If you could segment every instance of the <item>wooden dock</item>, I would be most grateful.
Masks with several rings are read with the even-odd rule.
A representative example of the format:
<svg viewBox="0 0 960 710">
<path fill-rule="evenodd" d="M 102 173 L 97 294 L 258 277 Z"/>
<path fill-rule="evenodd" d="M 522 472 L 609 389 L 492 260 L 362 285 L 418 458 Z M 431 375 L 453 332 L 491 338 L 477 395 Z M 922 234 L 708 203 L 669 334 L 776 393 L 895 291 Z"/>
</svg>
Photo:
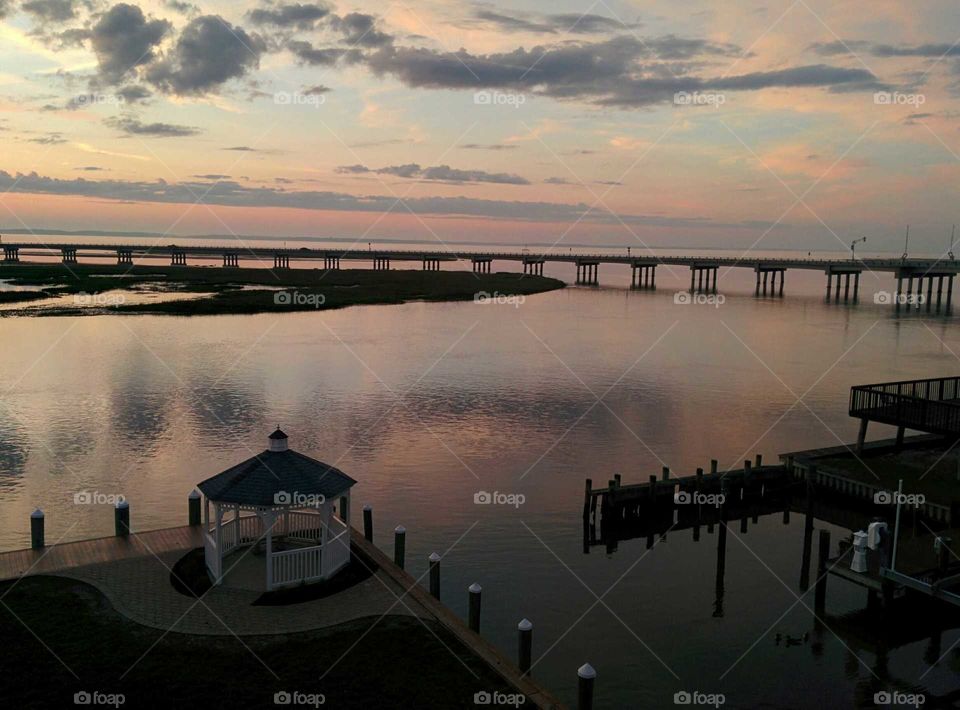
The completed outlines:
<svg viewBox="0 0 960 710">
<path fill-rule="evenodd" d="M 52 545 L 37 549 L 26 549 L 0 553 L 0 581 L 17 578 L 27 575 L 50 574 L 88 565 L 156 555 L 165 552 L 181 550 L 185 552 L 203 545 L 200 526 L 181 526 L 123 536 L 112 536 Z"/>
<path fill-rule="evenodd" d="M 639 516 L 646 510 L 674 503 L 681 505 L 700 502 L 698 497 L 722 495 L 725 502 L 741 501 L 750 498 L 763 497 L 768 491 L 792 485 L 792 476 L 785 465 L 763 466 L 761 456 L 757 455 L 755 462 L 745 461 L 742 468 L 720 472 L 716 460 L 711 461 L 709 473 L 698 467 L 695 474 L 674 478 L 668 466 L 663 468 L 659 477 L 651 475 L 646 483 L 623 485 L 619 474 L 609 480 L 606 488 L 593 488 L 592 479 L 586 479 L 583 512 L 584 521 L 591 525 L 596 525 L 598 505 L 600 510 L 600 518 L 609 522 L 610 518 L 624 520 Z M 713 506 L 717 498 L 704 501 Z"/>
</svg>

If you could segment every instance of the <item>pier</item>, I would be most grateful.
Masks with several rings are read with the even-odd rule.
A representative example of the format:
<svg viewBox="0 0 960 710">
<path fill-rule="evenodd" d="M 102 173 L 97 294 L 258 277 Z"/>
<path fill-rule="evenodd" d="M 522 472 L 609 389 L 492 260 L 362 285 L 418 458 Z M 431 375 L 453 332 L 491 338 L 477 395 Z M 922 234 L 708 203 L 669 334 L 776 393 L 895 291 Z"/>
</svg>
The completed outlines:
<svg viewBox="0 0 960 710">
<path fill-rule="evenodd" d="M 171 265 L 187 266 L 189 260 L 222 260 L 223 267 L 239 267 L 241 261 L 272 262 L 275 269 L 289 268 L 292 262 L 322 262 L 324 270 L 341 269 L 341 261 L 368 264 L 375 270 L 389 270 L 392 262 L 419 262 L 424 271 L 438 271 L 443 263 L 469 262 L 475 273 L 490 273 L 494 262 L 518 263 L 524 274 L 543 275 L 544 264 L 568 263 L 576 266 L 576 284 L 595 286 L 600 284 L 600 267 L 627 266 L 631 272 L 631 286 L 635 289 L 655 289 L 657 267 L 674 267 L 689 270 L 691 291 L 717 292 L 720 269 L 750 269 L 756 273 L 755 295 L 784 297 L 787 270 L 821 271 L 826 277 L 826 300 L 858 303 L 860 296 L 860 281 L 863 274 L 886 274 L 893 278 L 889 300 L 898 308 L 905 305 L 923 306 L 927 310 L 951 310 L 954 279 L 960 271 L 960 263 L 952 258 L 839 258 L 835 259 L 722 257 L 591 254 L 562 253 L 558 251 L 532 252 L 528 249 L 508 251 L 393 250 L 251 247 L 240 250 L 234 245 L 183 246 L 174 244 L 149 246 L 125 244 L 65 243 L 36 244 L 8 243 L 3 245 L 3 263 L 9 265 L 22 263 L 24 257 L 58 257 L 66 265 L 78 264 L 82 258 L 116 258 L 118 264 L 131 265 L 137 260 L 170 259 Z"/>
</svg>

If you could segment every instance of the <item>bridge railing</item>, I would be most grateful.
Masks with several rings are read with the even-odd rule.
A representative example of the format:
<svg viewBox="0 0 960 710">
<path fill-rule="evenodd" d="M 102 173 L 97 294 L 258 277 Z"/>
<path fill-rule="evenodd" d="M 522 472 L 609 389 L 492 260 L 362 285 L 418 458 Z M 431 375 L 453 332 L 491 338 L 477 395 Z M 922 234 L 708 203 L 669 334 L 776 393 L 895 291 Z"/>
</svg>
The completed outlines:
<svg viewBox="0 0 960 710">
<path fill-rule="evenodd" d="M 856 386 L 851 388 L 849 411 L 851 416 L 933 433 L 960 434 L 960 377 L 944 377 Z"/>
</svg>

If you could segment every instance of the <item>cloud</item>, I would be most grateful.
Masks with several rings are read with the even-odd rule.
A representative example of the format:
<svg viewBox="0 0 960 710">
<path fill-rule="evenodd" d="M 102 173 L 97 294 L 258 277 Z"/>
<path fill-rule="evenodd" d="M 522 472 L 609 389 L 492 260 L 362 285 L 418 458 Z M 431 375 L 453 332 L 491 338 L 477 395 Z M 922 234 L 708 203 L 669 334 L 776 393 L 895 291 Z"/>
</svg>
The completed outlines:
<svg viewBox="0 0 960 710">
<path fill-rule="evenodd" d="M 35 17 L 39 20 L 46 22 L 64 22 L 74 18 L 76 14 L 73 0 L 30 0 L 21 5 L 22 9 Z"/>
<path fill-rule="evenodd" d="M 336 16 L 331 16 L 331 28 L 342 33 L 346 42 L 352 46 L 373 47 L 379 47 L 391 44 L 393 40 L 392 36 L 375 29 L 375 18 L 371 15 L 353 12 L 342 17 Z"/>
<path fill-rule="evenodd" d="M 467 25 L 478 24 L 492 26 L 501 31 L 547 34 L 594 34 L 608 32 L 618 32 L 639 27 L 640 23 L 626 23 L 614 18 L 590 13 L 584 14 L 573 13 L 551 14 L 519 13 L 508 15 L 504 13 L 481 9 L 476 12 L 474 16 L 479 22 L 466 22 Z"/>
<path fill-rule="evenodd" d="M 287 190 L 281 187 L 248 187 L 233 181 L 170 183 L 164 180 L 142 181 L 67 179 L 42 176 L 35 173 L 13 174 L 0 170 L 0 190 L 26 194 L 77 195 L 107 200 L 175 204 L 191 204 L 196 202 L 197 189 L 205 191 L 204 202 L 211 205 L 257 207 L 278 207 L 295 209 L 382 213 L 395 208 L 397 197 L 390 195 L 369 195 L 357 196 L 339 192 Z M 698 216 L 675 218 L 652 215 L 621 214 L 618 218 L 605 209 L 591 207 L 583 203 L 570 204 L 546 202 L 487 200 L 463 197 L 432 197 L 404 198 L 404 205 L 413 213 L 422 215 L 478 217 L 502 220 L 569 223 L 579 219 L 592 223 L 614 224 L 620 221 L 653 226 L 691 228 L 701 227 L 760 228 L 767 225 L 754 221 L 726 224 Z"/>
<path fill-rule="evenodd" d="M 198 175 L 193 175 L 192 177 L 200 179 L 219 181 L 220 180 L 228 179 L 232 176 L 223 174 L 200 174 Z"/>
<path fill-rule="evenodd" d="M 169 8 L 184 15 L 189 16 L 200 13 L 199 7 L 188 2 L 184 2 L 180 0 L 165 0 L 164 5 Z"/>
<path fill-rule="evenodd" d="M 98 166 L 79 166 L 73 169 L 80 171 L 92 172 L 93 171 L 103 171 L 106 169 Z"/>
<path fill-rule="evenodd" d="M 550 177 L 546 179 L 545 178 L 544 183 L 548 184 L 557 185 L 569 185 L 574 184 L 565 178 L 559 177 Z"/>
<path fill-rule="evenodd" d="M 257 34 L 248 34 L 242 27 L 232 25 L 217 15 L 204 15 L 191 20 L 182 31 L 175 44 L 164 60 L 151 65 L 147 72 L 147 79 L 163 91 L 178 95 L 195 95 L 207 93 L 231 79 L 242 77 L 249 71 L 258 67 L 261 54 L 266 50 L 266 42 Z"/>
<path fill-rule="evenodd" d="M 480 150 L 502 151 L 500 150 L 512 150 L 518 147 L 514 144 L 482 144 L 470 143 L 458 146 L 463 149 Z"/>
<path fill-rule="evenodd" d="M 126 102 L 133 103 L 147 99 L 152 95 L 148 89 L 142 86 L 136 85 L 130 85 L 117 90 L 117 95 L 121 96 Z"/>
<path fill-rule="evenodd" d="M 254 24 L 263 25 L 271 25 L 281 27 L 292 27 L 303 30 L 312 28 L 318 20 L 325 18 L 330 14 L 330 8 L 325 5 L 317 4 L 304 4 L 296 3 L 267 8 L 258 8 L 249 12 L 248 16 Z"/>
<path fill-rule="evenodd" d="M 833 87 L 857 83 L 863 91 L 876 79 L 870 71 L 822 65 L 803 66 L 768 72 L 757 72 L 736 76 L 702 77 L 687 73 L 686 61 L 696 59 L 699 67 L 703 57 L 740 55 L 737 46 L 668 35 L 643 41 L 630 37 L 616 37 L 600 43 L 571 43 L 485 55 L 473 55 L 462 49 L 456 52 L 444 52 L 425 48 L 385 47 L 366 57 L 365 61 L 376 75 L 392 75 L 411 88 L 466 89 L 499 88 L 532 93 L 559 99 L 577 99 L 610 106 L 635 107 L 673 100 L 674 94 L 681 91 L 748 91 L 776 87 Z"/>
<path fill-rule="evenodd" d="M 294 54 L 302 63 L 317 66 L 334 66 L 342 59 L 348 63 L 353 63 L 361 60 L 363 56 L 359 50 L 333 47 L 317 49 L 310 42 L 302 40 L 292 40 L 286 44 L 286 48 Z"/>
<path fill-rule="evenodd" d="M 0 0 L 0 18 L 5 17 L 11 11 L 13 3 L 12 0 Z"/>
<path fill-rule="evenodd" d="M 171 23 L 165 20 L 147 20 L 140 8 L 134 5 L 119 3 L 104 13 L 93 27 L 90 34 L 91 43 L 98 60 L 101 77 L 109 83 L 116 83 L 138 67 L 146 65 L 155 59 L 155 49 L 172 27 Z"/>
<path fill-rule="evenodd" d="M 331 91 L 331 89 L 324 85 L 313 85 L 315 86 L 305 87 L 302 90 L 302 94 L 309 96 L 318 95 L 322 95 L 327 93 Z"/>
<path fill-rule="evenodd" d="M 364 174 L 369 173 L 390 175 L 403 178 L 413 178 L 429 181 L 434 181 L 460 184 L 467 183 L 487 183 L 521 185 L 530 185 L 529 181 L 519 175 L 504 173 L 491 173 L 480 170 L 465 170 L 452 168 L 447 165 L 443 165 L 425 168 L 415 163 L 383 167 L 374 169 L 360 164 L 337 167 L 336 172 L 342 174 Z"/>
<path fill-rule="evenodd" d="M 35 143 L 43 145 L 54 145 L 66 143 L 68 141 L 59 133 L 51 133 L 47 135 L 28 139 L 27 142 Z"/>
<path fill-rule="evenodd" d="M 143 123 L 137 119 L 129 117 L 112 117 L 105 120 L 105 124 L 130 135 L 135 135 L 159 137 L 181 137 L 195 135 L 201 132 L 198 128 L 159 122 L 151 123 Z"/>
<path fill-rule="evenodd" d="M 880 57 L 928 57 L 937 58 L 950 56 L 955 57 L 960 57 L 960 44 L 926 44 L 911 46 L 896 46 L 885 44 L 874 45 L 871 50 L 872 55 Z"/>
</svg>

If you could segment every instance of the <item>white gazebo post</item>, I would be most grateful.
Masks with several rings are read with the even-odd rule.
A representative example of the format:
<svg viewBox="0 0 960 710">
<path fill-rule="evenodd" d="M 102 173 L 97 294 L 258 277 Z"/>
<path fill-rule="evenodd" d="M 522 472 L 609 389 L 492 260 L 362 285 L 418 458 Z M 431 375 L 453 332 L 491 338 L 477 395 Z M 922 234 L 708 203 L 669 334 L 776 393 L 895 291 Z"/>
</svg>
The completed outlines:
<svg viewBox="0 0 960 710">
<path fill-rule="evenodd" d="M 222 526 L 223 510 L 220 504 L 215 502 L 214 509 L 216 522 L 215 535 L 216 551 L 218 559 L 218 563 L 217 567 L 218 571 L 217 578 L 215 582 L 217 585 L 222 581 L 223 575 L 222 531 Z"/>
<path fill-rule="evenodd" d="M 266 585 L 267 591 L 271 591 L 273 588 L 272 538 L 274 519 L 274 513 L 271 509 L 264 512 L 263 516 L 264 524 L 266 527 Z"/>
<path fill-rule="evenodd" d="M 332 520 L 334 503 L 325 500 L 323 507 L 319 511 L 321 518 L 321 575 L 325 578 L 329 575 L 331 560 L 331 551 L 329 546 L 330 534 L 330 527 Z"/>
</svg>

